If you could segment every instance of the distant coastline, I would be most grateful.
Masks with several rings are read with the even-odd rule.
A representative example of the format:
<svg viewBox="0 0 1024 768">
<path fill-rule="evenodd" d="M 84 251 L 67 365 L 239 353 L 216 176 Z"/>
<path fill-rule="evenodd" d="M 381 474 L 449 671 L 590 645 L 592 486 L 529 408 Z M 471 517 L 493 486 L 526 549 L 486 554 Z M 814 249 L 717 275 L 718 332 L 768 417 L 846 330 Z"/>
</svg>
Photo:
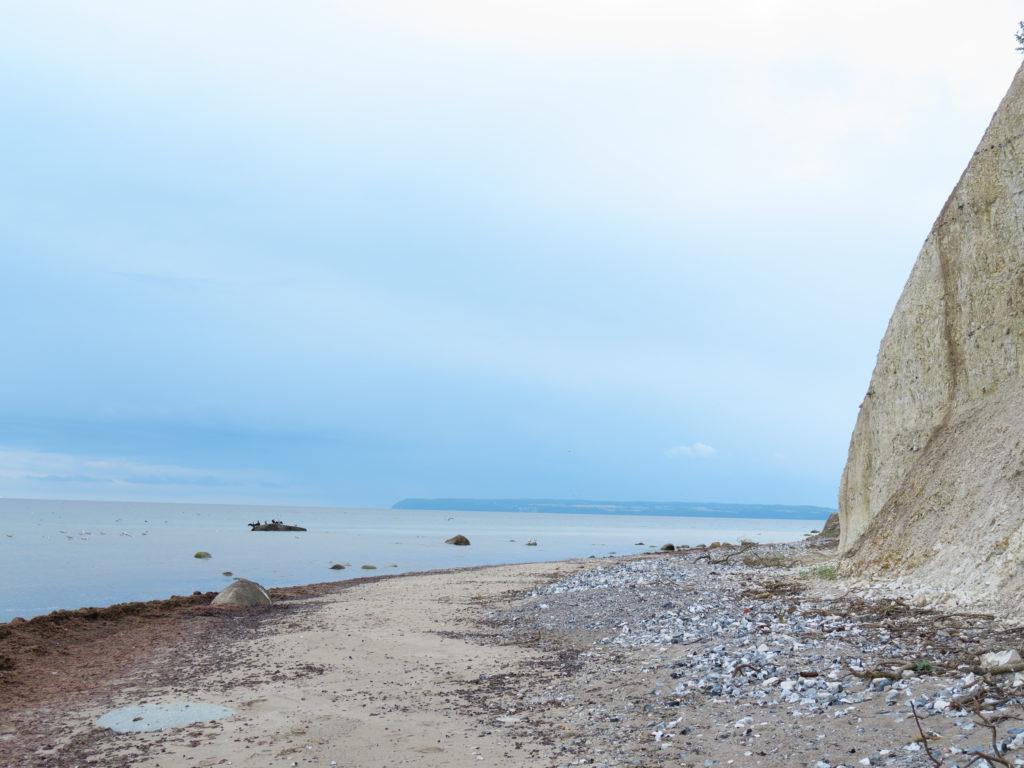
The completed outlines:
<svg viewBox="0 0 1024 768">
<path fill-rule="evenodd" d="M 778 505 L 678 502 L 616 501 L 541 499 L 522 499 L 408 498 L 397 502 L 391 508 L 396 510 L 506 512 L 651 516 L 711 517 L 765 519 L 824 520 L 837 509 L 805 505 Z"/>
</svg>

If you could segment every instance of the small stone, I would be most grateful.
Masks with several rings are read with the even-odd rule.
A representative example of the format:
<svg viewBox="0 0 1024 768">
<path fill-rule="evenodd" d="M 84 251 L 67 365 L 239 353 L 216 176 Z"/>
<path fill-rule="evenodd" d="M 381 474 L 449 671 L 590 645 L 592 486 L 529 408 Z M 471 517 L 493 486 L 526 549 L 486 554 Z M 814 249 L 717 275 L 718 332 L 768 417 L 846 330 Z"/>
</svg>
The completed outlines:
<svg viewBox="0 0 1024 768">
<path fill-rule="evenodd" d="M 470 540 L 461 533 L 446 540 L 444 543 L 459 546 L 466 546 L 470 545 Z"/>
<path fill-rule="evenodd" d="M 194 554 L 194 558 L 201 559 L 207 559 L 213 556 L 208 552 L 203 551 L 199 551 Z"/>
<path fill-rule="evenodd" d="M 1000 651 L 982 654 L 979 664 L 985 673 L 997 674 L 1024 670 L 1024 661 L 1016 649 L 1008 649 Z"/>
</svg>

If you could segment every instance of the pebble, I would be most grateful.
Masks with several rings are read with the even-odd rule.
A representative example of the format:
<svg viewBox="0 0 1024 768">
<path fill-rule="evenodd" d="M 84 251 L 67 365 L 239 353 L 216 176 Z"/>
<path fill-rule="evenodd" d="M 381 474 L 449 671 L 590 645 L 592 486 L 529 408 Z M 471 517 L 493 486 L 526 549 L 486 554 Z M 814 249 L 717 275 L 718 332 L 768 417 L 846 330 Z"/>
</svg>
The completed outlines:
<svg viewBox="0 0 1024 768">
<path fill-rule="evenodd" d="M 749 713 L 728 723 L 718 739 L 750 738 L 759 713 L 790 717 L 795 722 L 811 718 L 846 717 L 872 706 L 895 723 L 909 722 L 907 744 L 878 744 L 870 757 L 850 757 L 849 765 L 932 766 L 920 744 L 910 740 L 913 717 L 910 703 L 934 730 L 958 729 L 965 734 L 974 727 L 968 714 L 953 703 L 980 681 L 969 668 L 940 679 L 929 673 L 953 644 L 936 647 L 936 628 L 926 621 L 917 629 L 900 634 L 880 626 L 876 616 L 870 621 L 851 616 L 848 610 L 827 600 L 767 592 L 751 598 L 750 568 L 741 564 L 717 564 L 713 570 L 684 556 L 652 556 L 620 561 L 578 571 L 533 592 L 528 600 L 510 610 L 505 618 L 522 633 L 537 631 L 553 636 L 586 636 L 592 638 L 591 658 L 619 649 L 654 653 L 650 669 L 667 670 L 666 681 L 653 680 L 647 684 L 650 701 L 637 707 L 652 714 L 677 706 L 680 713 L 707 700 L 730 703 Z M 653 720 L 648 734 L 653 743 L 668 748 L 679 729 Z M 1002 748 L 1024 749 L 1024 729 L 1003 729 Z M 884 667 L 891 676 L 867 675 L 890 659 L 904 660 L 915 668 Z M 804 764 L 834 768 L 825 754 L 818 762 Z M 950 737 L 933 749 L 949 749 Z M 947 726 L 932 725 L 932 717 L 948 722 Z"/>
</svg>

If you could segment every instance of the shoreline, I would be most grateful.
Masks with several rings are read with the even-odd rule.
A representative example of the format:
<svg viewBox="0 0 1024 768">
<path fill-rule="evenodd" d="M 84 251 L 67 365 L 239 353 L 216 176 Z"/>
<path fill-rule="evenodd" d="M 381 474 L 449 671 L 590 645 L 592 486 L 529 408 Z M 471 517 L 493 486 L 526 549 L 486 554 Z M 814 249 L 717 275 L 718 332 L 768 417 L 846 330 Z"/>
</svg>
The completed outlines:
<svg viewBox="0 0 1024 768">
<path fill-rule="evenodd" d="M 751 560 L 735 546 L 710 553 L 700 550 L 397 574 L 271 590 L 276 605 L 264 611 L 208 608 L 205 595 L 151 604 L 107 616 L 71 612 L 57 620 L 0 625 L 0 657 L 16 635 L 23 639 L 14 669 L 0 670 L 0 764 L 25 768 L 90 764 L 170 768 L 222 765 L 368 766 L 561 765 L 744 765 L 934 765 L 913 739 L 916 733 L 908 702 L 919 702 L 928 728 L 944 735 L 940 748 L 983 747 L 988 731 L 965 729 L 971 714 L 951 714 L 950 701 L 984 682 L 986 691 L 1013 690 L 1013 677 L 980 675 L 967 686 L 981 652 L 1022 646 L 1024 632 L 983 618 L 917 609 L 886 595 L 873 603 L 848 593 L 842 582 L 803 576 L 834 561 L 819 543 L 753 547 Z M 95 726 L 97 717 L 118 706 L 198 701 L 234 710 L 232 717 L 163 731 L 121 734 Z"/>
<path fill-rule="evenodd" d="M 634 542 L 692 544 L 748 538 L 770 541 L 794 540 L 821 523 L 784 519 L 762 520 L 703 518 L 465 512 L 310 509 L 301 515 L 285 509 L 265 508 L 259 514 L 301 523 L 309 532 L 250 532 L 245 523 L 256 517 L 214 506 L 185 506 L 179 510 L 154 505 L 123 502 L 122 509 L 99 503 L 39 501 L 22 511 L 17 504 L 4 507 L 11 513 L 0 532 L 0 622 L 92 606 L 102 606 L 224 589 L 235 575 L 254 580 L 266 587 L 300 585 L 363 575 L 362 565 L 374 565 L 377 573 L 416 572 L 453 567 L 626 554 L 646 550 Z M 460 549 L 443 543 L 455 534 L 467 535 L 474 546 Z M 194 559 L 196 551 L 210 552 L 211 558 Z"/>
</svg>

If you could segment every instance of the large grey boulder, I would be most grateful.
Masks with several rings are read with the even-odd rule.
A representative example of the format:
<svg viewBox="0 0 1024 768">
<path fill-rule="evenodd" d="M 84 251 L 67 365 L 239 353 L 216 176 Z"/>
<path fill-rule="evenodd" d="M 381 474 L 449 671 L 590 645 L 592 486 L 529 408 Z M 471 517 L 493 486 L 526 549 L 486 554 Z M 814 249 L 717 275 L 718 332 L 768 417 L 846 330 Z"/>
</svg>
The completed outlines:
<svg viewBox="0 0 1024 768">
<path fill-rule="evenodd" d="M 234 605 L 251 607 L 270 606 L 272 602 L 267 590 L 257 583 L 246 579 L 237 579 L 216 595 L 211 604 L 216 605 Z"/>
<path fill-rule="evenodd" d="M 925 241 L 881 343 L 876 366 L 853 433 L 839 492 L 840 551 L 847 555 L 844 571 L 869 576 L 907 576 L 960 598 L 975 596 L 1007 601 L 1024 590 L 1024 570 L 1016 567 L 1024 558 L 1024 137 L 1024 66 L 1018 72 L 969 163 Z"/>
</svg>

